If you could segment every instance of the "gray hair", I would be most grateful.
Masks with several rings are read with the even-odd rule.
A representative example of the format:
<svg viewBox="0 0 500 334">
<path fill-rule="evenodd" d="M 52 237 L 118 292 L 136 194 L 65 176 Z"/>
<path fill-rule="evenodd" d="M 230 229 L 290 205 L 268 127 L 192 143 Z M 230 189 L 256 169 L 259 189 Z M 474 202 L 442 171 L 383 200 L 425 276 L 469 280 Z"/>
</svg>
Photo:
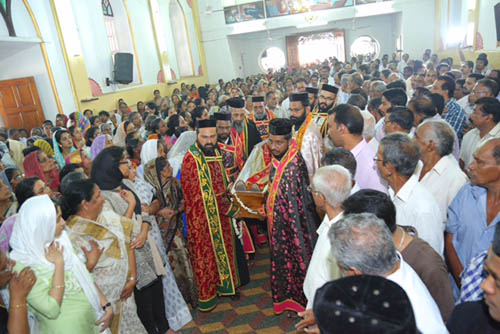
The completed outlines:
<svg viewBox="0 0 500 334">
<path fill-rule="evenodd" d="M 428 119 L 417 127 L 417 130 L 421 128 L 426 128 L 423 132 L 423 139 L 426 144 L 431 140 L 435 143 L 438 154 L 443 157 L 452 153 L 454 144 L 455 135 L 454 131 L 451 127 L 447 122 L 443 120 L 433 119 Z"/>
<path fill-rule="evenodd" d="M 104 132 L 107 127 L 112 128 L 112 125 L 108 123 L 102 123 L 100 126 L 101 133 L 102 132 Z"/>
<path fill-rule="evenodd" d="M 392 270 L 398 261 L 396 249 L 392 239 L 392 234 L 383 220 L 378 218 L 373 213 L 360 213 L 347 215 L 331 227 L 328 233 L 332 249 L 332 253 L 338 264 L 341 268 L 348 269 L 354 268 L 366 275 L 385 276 Z"/>
<path fill-rule="evenodd" d="M 376 80 L 371 83 L 371 87 L 375 92 L 382 93 L 386 90 L 386 86 L 384 82 L 380 80 Z"/>
<path fill-rule="evenodd" d="M 370 112 L 363 110 L 362 109 L 361 114 L 363 117 L 364 123 L 362 135 L 365 140 L 368 141 L 372 139 L 375 135 L 375 128 L 376 122 L 375 118 Z"/>
<path fill-rule="evenodd" d="M 323 195 L 330 206 L 337 207 L 350 195 L 352 184 L 351 173 L 345 168 L 339 165 L 333 165 L 329 166 L 325 166 L 318 169 L 315 173 L 312 180 L 315 190 Z"/>
<path fill-rule="evenodd" d="M 391 163 L 399 174 L 409 177 L 413 174 L 420 158 L 420 150 L 417 144 L 411 140 L 406 134 L 398 133 L 394 133 L 385 137 L 381 140 L 383 164 Z"/>
<path fill-rule="evenodd" d="M 363 77 L 360 73 L 356 72 L 351 75 L 351 80 L 360 87 L 363 85 L 364 81 L 363 82 Z"/>
<path fill-rule="evenodd" d="M 69 188 L 72 183 L 78 181 L 82 180 L 86 180 L 87 178 L 84 174 L 79 172 L 73 171 L 64 176 L 62 180 L 61 179 L 60 187 L 61 193 L 64 194 Z"/>
</svg>

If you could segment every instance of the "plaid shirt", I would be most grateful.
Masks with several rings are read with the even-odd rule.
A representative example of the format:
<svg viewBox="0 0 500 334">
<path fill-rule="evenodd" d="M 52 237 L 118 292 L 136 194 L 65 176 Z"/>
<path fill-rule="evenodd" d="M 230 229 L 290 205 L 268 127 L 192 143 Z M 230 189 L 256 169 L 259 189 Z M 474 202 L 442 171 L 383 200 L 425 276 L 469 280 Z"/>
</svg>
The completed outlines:
<svg viewBox="0 0 500 334">
<path fill-rule="evenodd" d="M 445 106 L 447 112 L 443 118 L 446 121 L 452 126 L 455 131 L 460 142 L 461 142 L 463 135 L 465 124 L 466 126 L 467 118 L 465 112 L 462 107 L 458 104 L 454 98 L 451 98 L 449 102 Z"/>
<path fill-rule="evenodd" d="M 456 304 L 459 304 L 465 302 L 481 300 L 483 298 L 484 292 L 480 287 L 485 278 L 483 275 L 483 267 L 485 259 L 487 255 L 488 251 L 484 251 L 472 259 L 470 263 L 465 270 L 461 273 L 461 283 L 462 287 L 460 292 L 460 296 Z"/>
</svg>

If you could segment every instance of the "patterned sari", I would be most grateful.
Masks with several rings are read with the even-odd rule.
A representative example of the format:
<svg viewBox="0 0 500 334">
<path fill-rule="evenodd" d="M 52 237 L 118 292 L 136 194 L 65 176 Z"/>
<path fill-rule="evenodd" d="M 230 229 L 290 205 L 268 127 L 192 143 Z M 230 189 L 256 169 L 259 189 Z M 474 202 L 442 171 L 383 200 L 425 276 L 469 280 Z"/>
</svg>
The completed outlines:
<svg viewBox="0 0 500 334">
<path fill-rule="evenodd" d="M 70 217 L 67 222 L 68 231 L 71 242 L 76 249 L 83 247 L 89 248 L 89 241 L 93 240 L 105 249 L 93 271 L 94 276 L 97 284 L 103 293 L 113 305 L 114 309 L 114 316 L 113 321 L 110 327 L 113 334 L 126 334 L 147 333 L 141 322 L 137 314 L 137 310 L 135 301 L 133 297 L 129 298 L 124 301 L 120 301 L 120 295 L 126 283 L 129 270 L 128 261 L 128 250 L 130 246 L 130 239 L 134 222 L 111 211 L 107 210 L 102 212 L 97 221 L 93 221 L 77 216 Z"/>
<path fill-rule="evenodd" d="M 170 264 L 180 290 L 186 302 L 190 303 L 193 307 L 197 307 L 198 294 L 190 261 L 187 246 L 187 241 L 183 234 L 183 221 L 180 213 L 169 219 L 160 216 L 156 216 L 163 240 L 168 256 Z M 168 178 L 163 185 L 161 178 L 161 166 L 156 163 L 162 159 L 158 158 L 147 163 L 144 170 L 144 178 L 148 182 L 155 188 L 156 196 L 160 203 L 162 208 L 170 208 L 174 210 L 179 210 L 182 206 L 183 194 L 179 181 L 173 177 Z"/>
</svg>

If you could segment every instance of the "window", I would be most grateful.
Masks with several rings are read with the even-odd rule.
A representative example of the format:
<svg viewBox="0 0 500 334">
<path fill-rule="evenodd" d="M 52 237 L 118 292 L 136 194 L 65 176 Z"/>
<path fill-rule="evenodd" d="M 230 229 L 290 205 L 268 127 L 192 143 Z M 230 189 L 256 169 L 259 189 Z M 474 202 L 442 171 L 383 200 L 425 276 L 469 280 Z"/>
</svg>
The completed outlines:
<svg viewBox="0 0 500 334">
<path fill-rule="evenodd" d="M 169 7 L 169 14 L 172 33 L 174 41 L 176 57 L 179 70 L 181 77 L 191 76 L 195 76 L 192 57 L 187 32 L 187 26 L 183 10 L 177 0 L 170 0 Z"/>
<path fill-rule="evenodd" d="M 351 57 L 356 57 L 360 55 L 368 56 L 372 59 L 378 58 L 380 51 L 380 46 L 377 40 L 369 36 L 361 36 L 356 39 L 352 44 L 350 49 Z"/>
<path fill-rule="evenodd" d="M 330 57 L 334 57 L 341 61 L 345 61 L 345 45 L 343 32 L 338 31 L 336 32 L 331 32 L 317 33 L 300 36 L 298 40 L 298 46 L 299 62 L 301 66 L 318 63 L 330 58 Z"/>
<path fill-rule="evenodd" d="M 110 48 L 111 54 L 113 54 L 119 51 L 119 48 L 117 36 L 114 19 L 113 9 L 112 8 L 109 0 L 102 0 L 102 6 L 107 37 Z"/>
<path fill-rule="evenodd" d="M 276 71 L 284 67 L 286 62 L 284 52 L 280 48 L 276 47 L 270 47 L 262 52 L 259 58 L 259 64 L 261 68 L 264 72 L 268 72 L 270 70 Z"/>
</svg>

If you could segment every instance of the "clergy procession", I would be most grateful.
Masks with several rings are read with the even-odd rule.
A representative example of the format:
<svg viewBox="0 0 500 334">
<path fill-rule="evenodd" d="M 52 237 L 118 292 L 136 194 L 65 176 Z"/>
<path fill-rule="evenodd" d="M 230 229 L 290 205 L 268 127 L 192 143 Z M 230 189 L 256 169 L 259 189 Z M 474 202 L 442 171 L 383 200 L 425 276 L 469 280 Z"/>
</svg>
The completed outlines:
<svg viewBox="0 0 500 334">
<path fill-rule="evenodd" d="M 1 333 L 184 333 L 199 320 L 247 297 L 257 259 L 268 250 L 267 280 L 272 298 L 270 317 L 287 316 L 297 333 L 500 333 L 500 110 L 499 93 L 500 71 L 485 68 L 486 58 L 479 57 L 473 67 L 454 68 L 448 59 L 429 61 L 402 59 L 366 61 L 360 58 L 344 64 L 335 58 L 303 68 L 275 71 L 205 87 L 185 86 L 169 97 L 155 92 L 151 103 L 138 102 L 136 111 L 122 99 L 114 112 L 89 110 L 59 116 L 28 132 L 23 129 L 0 129 L 1 172 L 0 204 L 3 214 L 0 229 L 0 283 L 3 308 Z M 426 78 L 438 66 L 440 73 L 434 80 Z M 464 79 L 471 83 L 469 89 L 459 82 Z M 243 332 L 260 333 L 258 328 Z M 396 70 L 404 64 L 404 74 Z M 274 328 L 271 332 L 291 332 Z M 219 328 L 218 333 L 233 333 Z M 426 83 L 417 80 L 425 75 Z"/>
</svg>

